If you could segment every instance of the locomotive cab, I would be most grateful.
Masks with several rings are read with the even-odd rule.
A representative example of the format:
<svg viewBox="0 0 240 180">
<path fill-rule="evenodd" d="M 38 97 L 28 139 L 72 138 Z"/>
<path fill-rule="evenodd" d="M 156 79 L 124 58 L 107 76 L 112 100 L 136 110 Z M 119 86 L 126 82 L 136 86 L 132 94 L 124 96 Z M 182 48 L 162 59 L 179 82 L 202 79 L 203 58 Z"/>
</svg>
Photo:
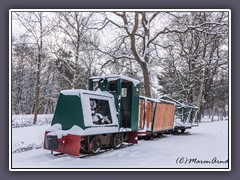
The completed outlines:
<svg viewBox="0 0 240 180">
<path fill-rule="evenodd" d="M 137 131 L 138 129 L 138 114 L 139 108 L 138 110 L 140 84 L 139 81 L 128 77 L 122 76 L 117 76 L 112 75 L 114 76 L 105 76 L 103 77 L 99 76 L 95 77 L 91 77 L 89 80 L 89 90 L 95 90 L 99 88 L 103 91 L 107 91 L 113 95 L 114 97 L 116 110 L 119 123 L 119 128 L 122 129 L 129 129 L 132 131 Z"/>
</svg>

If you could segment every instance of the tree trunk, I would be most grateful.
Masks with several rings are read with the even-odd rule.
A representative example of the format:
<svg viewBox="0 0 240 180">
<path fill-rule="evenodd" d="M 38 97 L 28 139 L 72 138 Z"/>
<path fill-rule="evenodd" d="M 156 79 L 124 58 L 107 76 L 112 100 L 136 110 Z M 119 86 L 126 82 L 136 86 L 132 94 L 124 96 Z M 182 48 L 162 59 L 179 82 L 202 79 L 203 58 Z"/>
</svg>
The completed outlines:
<svg viewBox="0 0 240 180">
<path fill-rule="evenodd" d="M 39 16 L 40 20 L 39 18 L 40 30 L 40 43 L 38 47 L 38 54 L 39 52 L 38 57 L 37 64 L 36 83 L 36 99 L 35 106 L 34 117 L 33 124 L 36 125 L 37 123 L 37 117 L 39 105 L 40 88 L 40 72 L 41 66 L 42 50 L 42 42 L 43 44 L 42 39 L 43 41 L 42 37 L 43 33 L 42 22 L 42 16 Z"/>
<path fill-rule="evenodd" d="M 197 119 L 200 123 L 201 121 L 201 116 L 203 112 L 202 113 L 203 107 L 204 96 L 205 86 L 205 80 L 206 70 L 206 66 L 205 64 L 203 71 L 201 83 L 200 87 L 200 91 L 198 97 L 198 108 Z"/>
<path fill-rule="evenodd" d="M 37 73 L 36 86 L 36 97 L 35 95 L 36 99 L 35 103 L 34 118 L 33 123 L 35 126 L 37 122 L 37 118 L 39 103 L 40 87 L 40 68 L 41 58 L 41 54 L 39 53 L 37 64 L 37 71 L 36 75 Z"/>
<path fill-rule="evenodd" d="M 141 66 L 142 72 L 143 70 L 144 85 L 145 96 L 151 98 L 151 93 L 150 88 L 151 90 L 150 85 L 150 81 L 149 76 L 148 69 L 146 65 L 147 64 L 142 64 Z"/>
<path fill-rule="evenodd" d="M 76 89 L 77 88 L 77 84 L 78 80 L 77 77 L 78 79 L 77 68 L 79 64 L 78 60 L 79 62 L 79 46 L 77 46 L 76 51 L 75 60 L 74 64 L 75 64 L 73 75 L 73 78 L 72 89 Z"/>
<path fill-rule="evenodd" d="M 147 56 L 141 58 L 136 48 L 136 42 L 135 35 L 138 25 L 138 15 L 136 16 L 135 14 L 135 24 L 132 34 L 130 35 L 131 45 L 131 50 L 135 59 L 140 66 L 142 70 L 143 74 L 144 82 L 144 86 L 145 96 L 151 98 L 151 94 L 150 83 L 149 74 L 147 64 L 147 60 L 146 62 Z M 145 60 L 145 62 L 141 60 L 144 58 Z"/>
</svg>

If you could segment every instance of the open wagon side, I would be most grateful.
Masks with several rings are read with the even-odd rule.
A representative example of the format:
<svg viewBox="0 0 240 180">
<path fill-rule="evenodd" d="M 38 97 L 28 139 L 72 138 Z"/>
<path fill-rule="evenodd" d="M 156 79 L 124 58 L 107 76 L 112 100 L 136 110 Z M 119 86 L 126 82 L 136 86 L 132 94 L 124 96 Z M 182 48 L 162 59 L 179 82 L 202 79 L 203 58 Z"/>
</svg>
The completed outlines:
<svg viewBox="0 0 240 180">
<path fill-rule="evenodd" d="M 175 108 L 174 104 L 164 100 L 158 100 L 140 96 L 139 105 L 139 123 L 138 132 L 139 138 L 152 139 L 150 138 L 162 136 L 162 134 L 170 131 L 173 130 L 174 118 Z"/>
</svg>

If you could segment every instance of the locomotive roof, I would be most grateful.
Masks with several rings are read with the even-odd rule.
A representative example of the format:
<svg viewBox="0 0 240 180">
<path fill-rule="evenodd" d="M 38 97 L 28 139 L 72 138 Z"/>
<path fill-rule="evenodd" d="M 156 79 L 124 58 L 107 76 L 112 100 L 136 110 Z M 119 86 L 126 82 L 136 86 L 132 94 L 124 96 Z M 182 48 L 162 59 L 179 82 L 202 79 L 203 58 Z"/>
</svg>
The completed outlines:
<svg viewBox="0 0 240 180">
<path fill-rule="evenodd" d="M 111 80 L 115 80 L 120 79 L 132 82 L 134 85 L 141 83 L 139 82 L 140 81 L 126 76 L 120 75 L 109 75 L 105 76 L 95 76 L 88 78 L 91 79 L 105 79 L 105 78 L 110 81 Z"/>
<path fill-rule="evenodd" d="M 70 89 L 66 90 L 62 90 L 61 93 L 65 95 L 74 95 L 78 96 L 82 94 L 95 95 L 108 97 L 113 98 L 113 95 L 111 93 L 104 91 L 102 91 L 99 89 L 95 91 L 84 90 L 80 89 Z"/>
</svg>

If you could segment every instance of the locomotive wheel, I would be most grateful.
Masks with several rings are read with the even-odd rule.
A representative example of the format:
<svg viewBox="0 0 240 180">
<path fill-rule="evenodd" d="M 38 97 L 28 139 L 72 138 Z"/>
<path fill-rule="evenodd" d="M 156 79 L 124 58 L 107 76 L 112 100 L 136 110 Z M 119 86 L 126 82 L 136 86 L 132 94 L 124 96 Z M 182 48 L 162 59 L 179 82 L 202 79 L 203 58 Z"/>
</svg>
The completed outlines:
<svg viewBox="0 0 240 180">
<path fill-rule="evenodd" d="M 181 132 L 182 133 L 184 133 L 186 129 L 182 129 Z"/>
<path fill-rule="evenodd" d="M 95 138 L 94 136 L 90 142 L 89 147 L 90 154 L 91 153 L 95 154 L 99 152 L 102 146 L 101 143 L 101 139 L 97 136 L 95 136 Z"/>
<path fill-rule="evenodd" d="M 123 141 L 123 137 L 121 133 L 116 133 L 118 134 L 113 134 L 111 138 L 111 147 L 116 148 L 116 149 L 121 147 Z"/>
</svg>

